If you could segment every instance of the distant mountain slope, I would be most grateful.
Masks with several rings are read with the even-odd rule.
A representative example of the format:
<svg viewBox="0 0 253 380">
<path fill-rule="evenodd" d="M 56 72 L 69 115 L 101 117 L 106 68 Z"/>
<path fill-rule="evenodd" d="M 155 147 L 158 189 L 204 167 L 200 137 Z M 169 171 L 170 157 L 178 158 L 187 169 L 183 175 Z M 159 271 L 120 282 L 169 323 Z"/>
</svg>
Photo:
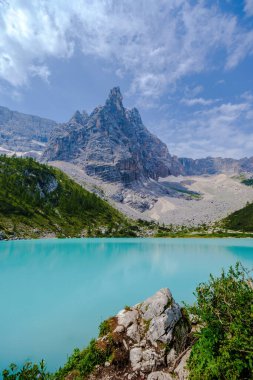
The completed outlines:
<svg viewBox="0 0 253 380">
<path fill-rule="evenodd" d="M 0 106 L 0 153 L 22 152 L 24 154 L 39 156 L 44 149 L 50 135 L 57 123 L 51 120 L 21 113 L 9 110 L 8 108 Z"/>
<path fill-rule="evenodd" d="M 98 236 L 100 232 L 95 230 L 118 228 L 118 229 L 126 227 L 127 222 L 124 216 L 94 194 L 90 193 L 70 179 L 63 173 L 60 170 L 40 164 L 31 158 L 15 158 L 0 156 L 0 238 L 9 237 L 37 237 L 50 234 L 58 236 L 78 236 L 90 234 L 95 231 Z"/>
<path fill-rule="evenodd" d="M 167 176 L 178 171 L 173 168 L 176 163 L 169 153 L 166 145 L 155 136 L 149 132 L 143 124 L 138 110 L 134 108 L 130 110 L 125 108 L 122 103 L 122 96 L 118 87 L 111 90 L 108 98 L 104 106 L 96 107 L 89 117 L 86 113 L 81 114 L 78 110 L 69 122 L 57 127 L 51 137 L 44 154 L 43 159 L 47 161 L 53 161 L 58 160 L 71 162 L 76 164 L 83 168 L 88 175 L 97 177 L 109 182 L 119 182 L 127 184 L 137 180 L 148 178 L 156 179 Z"/>
<path fill-rule="evenodd" d="M 224 226 L 228 229 L 238 231 L 253 232 L 253 203 L 249 203 L 243 208 L 229 215 L 224 221 Z"/>
<path fill-rule="evenodd" d="M 207 157 L 199 159 L 183 158 L 178 159 L 181 165 L 181 174 L 186 175 L 209 175 L 223 173 L 233 174 L 237 174 L 243 172 L 248 172 L 253 173 L 253 157 L 249 158 L 244 158 L 237 160 L 238 159 L 215 157 Z"/>
</svg>

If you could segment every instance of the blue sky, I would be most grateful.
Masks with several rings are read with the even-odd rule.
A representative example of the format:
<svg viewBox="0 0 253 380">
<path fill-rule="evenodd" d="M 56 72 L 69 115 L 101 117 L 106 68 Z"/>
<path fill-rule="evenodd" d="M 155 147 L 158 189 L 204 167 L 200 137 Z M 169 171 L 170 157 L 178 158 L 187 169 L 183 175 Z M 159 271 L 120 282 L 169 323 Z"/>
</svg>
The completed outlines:
<svg viewBox="0 0 253 380">
<path fill-rule="evenodd" d="M 65 0 L 21 0 L 0 0 L 0 104 L 19 111 L 46 117 L 62 122 L 67 121 L 76 109 L 90 111 L 99 104 L 103 104 L 110 88 L 120 85 L 126 107 L 137 106 L 147 127 L 166 142 L 171 153 L 181 156 L 194 157 L 218 156 L 238 158 L 253 155 L 253 0 L 191 0 L 76 0 L 72 2 Z"/>
</svg>

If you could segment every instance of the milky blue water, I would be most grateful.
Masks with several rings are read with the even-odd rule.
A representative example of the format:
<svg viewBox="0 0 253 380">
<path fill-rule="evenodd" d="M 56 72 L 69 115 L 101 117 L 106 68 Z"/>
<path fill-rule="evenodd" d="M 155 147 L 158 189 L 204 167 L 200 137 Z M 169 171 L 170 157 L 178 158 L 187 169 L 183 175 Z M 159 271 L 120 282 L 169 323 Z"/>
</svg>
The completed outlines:
<svg viewBox="0 0 253 380">
<path fill-rule="evenodd" d="M 21 363 L 28 359 L 35 360 L 45 359 L 52 370 L 64 363 L 74 347 L 84 347 L 92 337 L 96 337 L 99 323 L 106 318 L 116 313 L 126 305 L 132 305 L 143 300 L 162 287 L 169 287 L 177 301 L 193 302 L 193 292 L 197 284 L 208 279 L 210 273 L 219 274 L 222 268 L 226 268 L 237 261 L 241 261 L 248 268 L 253 268 L 253 240 L 249 239 L 67 239 L 53 240 L 36 240 L 0 242 L 0 370 L 4 368 L 11 362 Z"/>
</svg>

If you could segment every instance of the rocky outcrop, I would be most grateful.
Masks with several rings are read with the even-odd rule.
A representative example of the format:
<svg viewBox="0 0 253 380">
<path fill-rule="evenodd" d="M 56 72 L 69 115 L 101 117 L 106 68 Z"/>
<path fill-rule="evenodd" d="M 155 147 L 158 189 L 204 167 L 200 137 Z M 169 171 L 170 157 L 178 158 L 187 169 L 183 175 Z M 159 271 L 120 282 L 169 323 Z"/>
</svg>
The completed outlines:
<svg viewBox="0 0 253 380">
<path fill-rule="evenodd" d="M 233 174 L 238 174 L 244 172 L 253 173 L 253 157 L 249 158 L 244 158 L 237 160 L 238 159 L 215 157 L 207 157 L 199 159 L 183 158 L 178 158 L 179 165 L 177 165 L 178 173 L 184 175 L 209 175 L 222 173 Z"/>
<path fill-rule="evenodd" d="M 38 158 L 44 150 L 47 142 L 52 131 L 57 125 L 54 121 L 36 116 L 21 113 L 9 110 L 8 108 L 0 106 L 0 154 L 10 154 L 17 153 L 26 156 L 31 156 Z"/>
<path fill-rule="evenodd" d="M 58 126 L 52 135 L 43 157 L 44 161 L 56 161 L 54 160 L 66 161 L 74 163 L 81 167 L 89 176 L 93 176 L 109 182 L 119 182 L 127 184 L 137 180 L 151 178 L 156 180 L 160 177 L 165 177 L 173 173 L 173 159 L 169 153 L 166 145 L 160 141 L 157 137 L 150 133 L 143 124 L 139 113 L 136 107 L 130 110 L 123 107 L 121 90 L 117 87 L 111 90 L 108 98 L 104 106 L 97 107 L 89 116 L 85 113 L 76 112 L 69 122 Z"/>
<path fill-rule="evenodd" d="M 105 322 L 108 328 L 105 335 L 101 337 L 97 340 L 97 345 L 105 350 L 109 347 L 112 347 L 111 360 L 97 367 L 94 373 L 88 379 L 132 379 L 165 380 L 178 379 L 183 380 L 187 378 L 188 373 L 186 367 L 186 356 L 190 342 L 190 323 L 183 310 L 174 300 L 169 290 L 165 288 L 160 290 L 154 295 L 143 302 L 132 307 L 128 307 L 121 311 L 114 317 Z"/>
</svg>

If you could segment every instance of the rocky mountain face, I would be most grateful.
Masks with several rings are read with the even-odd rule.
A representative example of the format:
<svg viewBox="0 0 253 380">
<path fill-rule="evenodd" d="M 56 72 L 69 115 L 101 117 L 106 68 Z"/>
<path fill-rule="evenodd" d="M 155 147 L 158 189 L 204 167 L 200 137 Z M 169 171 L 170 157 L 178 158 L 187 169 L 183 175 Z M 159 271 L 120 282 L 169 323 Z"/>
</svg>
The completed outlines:
<svg viewBox="0 0 253 380">
<path fill-rule="evenodd" d="M 29 115 L 13 111 L 5 107 L 0 107 L 0 154 L 11 154 L 15 153 L 30 156 L 39 157 L 44 150 L 47 142 L 52 131 L 56 127 L 56 122 L 48 119 L 38 117 L 38 116 Z"/>
<path fill-rule="evenodd" d="M 83 169 L 87 175 L 109 182 L 116 182 L 129 184 L 137 180 L 150 179 L 156 180 L 160 177 L 165 177 L 169 175 L 208 175 L 222 173 L 237 174 L 241 172 L 253 172 L 253 158 L 244 158 L 239 160 L 228 158 L 217 158 L 209 157 L 201 159 L 181 158 L 171 156 L 166 145 L 154 135 L 149 132 L 142 122 L 140 114 L 136 108 L 129 110 L 123 106 L 120 88 L 116 87 L 111 90 L 104 106 L 97 107 L 89 116 L 86 112 L 77 111 L 67 123 L 57 125 L 52 134 L 43 156 L 43 161 L 62 161 L 74 163 Z"/>
<path fill-rule="evenodd" d="M 87 175 L 109 182 L 118 182 L 126 185 L 137 180 L 152 179 L 156 180 L 160 177 L 165 177 L 171 174 L 176 175 L 206 175 L 221 173 L 228 173 L 253 172 L 253 157 L 240 159 L 215 158 L 209 157 L 201 159 L 179 158 L 170 154 L 166 145 L 154 135 L 149 132 L 142 122 L 140 114 L 136 108 L 129 110 L 123 106 L 120 88 L 116 87 L 111 90 L 104 106 L 96 107 L 90 115 L 85 112 L 76 111 L 72 118 L 67 123 L 58 124 L 54 121 L 36 116 L 20 113 L 0 106 L 0 154 L 14 154 L 25 156 L 32 156 L 39 159 L 43 152 L 43 161 L 61 161 L 74 163 L 83 169 Z"/>
<path fill-rule="evenodd" d="M 157 137 L 150 133 L 143 124 L 138 110 L 134 108 L 130 110 L 125 108 L 122 103 L 122 96 L 118 87 L 111 90 L 108 98 L 104 106 L 97 107 L 91 114 L 76 112 L 69 122 L 57 126 L 52 135 L 43 156 L 44 161 L 53 161 L 58 160 L 71 162 L 80 166 L 90 176 L 98 177 L 104 181 L 113 182 L 119 182 L 127 184 L 137 180 L 148 178 L 155 179 L 173 174 L 177 174 L 174 168 L 176 160 L 169 153 L 166 145 L 160 141 Z"/>
<path fill-rule="evenodd" d="M 180 165 L 178 165 L 179 173 L 183 175 L 209 175 L 221 173 L 236 174 L 243 172 L 247 172 L 252 173 L 253 171 L 253 157 L 249 158 L 243 158 L 238 160 L 230 158 L 210 157 L 200 159 L 182 158 L 178 159 Z"/>
</svg>

